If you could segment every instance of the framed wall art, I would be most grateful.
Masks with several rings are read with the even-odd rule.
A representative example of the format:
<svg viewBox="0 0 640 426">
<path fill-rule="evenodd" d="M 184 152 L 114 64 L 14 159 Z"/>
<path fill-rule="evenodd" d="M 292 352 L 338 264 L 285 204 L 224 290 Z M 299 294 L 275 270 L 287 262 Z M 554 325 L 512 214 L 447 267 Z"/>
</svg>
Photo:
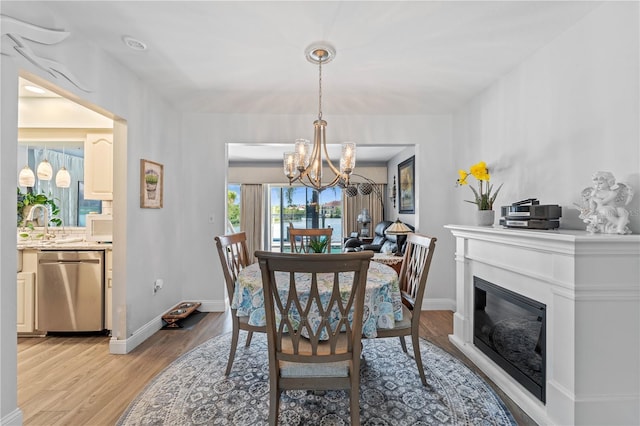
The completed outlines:
<svg viewBox="0 0 640 426">
<path fill-rule="evenodd" d="M 415 155 L 398 164 L 399 190 L 400 194 L 399 201 L 399 213 L 404 214 L 415 214 Z"/>
<path fill-rule="evenodd" d="M 140 164 L 140 208 L 163 208 L 163 165 L 149 160 L 141 159 Z"/>
</svg>

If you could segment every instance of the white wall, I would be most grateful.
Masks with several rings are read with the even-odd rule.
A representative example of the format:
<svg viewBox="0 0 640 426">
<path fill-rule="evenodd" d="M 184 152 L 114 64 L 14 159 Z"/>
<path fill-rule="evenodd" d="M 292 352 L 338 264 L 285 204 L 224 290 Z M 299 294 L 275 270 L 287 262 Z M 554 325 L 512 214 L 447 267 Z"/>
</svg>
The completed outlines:
<svg viewBox="0 0 640 426">
<path fill-rule="evenodd" d="M 17 103 L 11 108 L 9 100 L 17 99 L 18 94 L 17 85 L 17 78 L 4 78 L 8 75 L 15 75 L 16 69 L 11 62 L 5 60 L 0 55 L 0 94 L 0 130 L 1 134 L 0 153 L 0 212 L 0 284 L 0 343 L 0 419 L 2 423 L 11 421 L 16 424 L 21 421 L 21 415 L 17 408 L 17 353 L 16 336 L 17 298 L 16 273 L 15 266 L 17 262 L 16 255 L 16 202 L 10 194 L 16 194 L 16 186 L 17 168 L 15 159 L 17 154 Z M 16 143 L 3 143 L 8 140 Z"/>
<path fill-rule="evenodd" d="M 591 185 L 591 174 L 599 170 L 612 171 L 618 180 L 628 182 L 637 192 L 628 208 L 631 214 L 631 228 L 634 233 L 640 232 L 639 74 L 638 2 L 607 2 L 479 95 L 454 116 L 453 131 L 455 167 L 464 169 L 481 160 L 488 162 L 494 184 L 505 183 L 497 201 L 498 206 L 536 196 L 542 204 L 560 204 L 563 209 L 562 228 L 586 229 L 572 203 L 580 201 L 580 190 Z M 471 190 L 463 187 L 457 190 L 457 200 L 452 221 L 470 225 L 474 206 L 461 200 L 471 198 Z"/>
<path fill-rule="evenodd" d="M 52 77 L 16 54 L 11 41 L 4 37 L 2 51 L 13 56 L 0 55 L 1 74 L 0 80 L 2 92 L 0 108 L 0 186 L 2 195 L 0 202 L 0 306 L 0 424 L 20 424 L 21 414 L 17 407 L 16 339 L 16 262 L 15 195 L 18 171 L 16 166 L 17 146 L 18 73 L 24 71 L 32 73 L 31 77 L 56 85 L 72 97 L 82 98 L 86 104 L 111 112 L 118 121 L 114 135 L 116 139 L 114 169 L 114 215 L 115 219 L 114 246 L 114 304 L 120 313 L 114 317 L 114 334 L 120 338 L 131 337 L 132 333 L 159 316 L 182 298 L 184 282 L 182 270 L 193 266 L 181 263 L 182 253 L 189 250 L 187 228 L 180 220 L 185 204 L 181 189 L 186 186 L 181 173 L 183 148 L 180 131 L 180 119 L 168 103 L 157 96 L 139 80 L 96 46 L 87 45 L 85 40 L 73 33 L 62 44 L 50 46 L 32 44 L 35 52 L 47 58 L 65 64 L 91 92 L 84 93 L 62 78 Z M 166 177 L 163 210 L 139 209 L 139 161 L 142 157 L 164 164 Z M 27 2 L 2 2 L 2 14 L 49 28 L 65 28 L 63 17 L 34 18 L 35 9 Z M 155 278 L 165 278 L 164 289 L 152 297 L 152 283 Z M 122 131 L 122 119 L 127 121 L 126 132 Z"/>
</svg>

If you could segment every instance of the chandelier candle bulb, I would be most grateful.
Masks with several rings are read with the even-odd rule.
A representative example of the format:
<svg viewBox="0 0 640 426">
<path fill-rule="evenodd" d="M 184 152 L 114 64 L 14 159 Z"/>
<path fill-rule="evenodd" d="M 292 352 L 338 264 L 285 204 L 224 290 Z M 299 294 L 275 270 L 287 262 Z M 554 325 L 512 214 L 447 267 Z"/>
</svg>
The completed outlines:
<svg viewBox="0 0 640 426">
<path fill-rule="evenodd" d="M 321 159 L 315 159 L 311 168 L 310 173 L 310 177 L 315 181 L 320 181 L 322 176 L 322 172 Z"/>
<path fill-rule="evenodd" d="M 295 160 L 296 166 L 299 171 L 303 171 L 309 166 L 311 155 L 311 144 L 309 140 L 305 139 L 297 139 L 295 142 Z"/>
<path fill-rule="evenodd" d="M 355 151 L 356 147 L 354 142 L 346 142 L 342 144 L 342 151 L 340 167 L 340 172 L 350 174 L 355 166 Z"/>
<path fill-rule="evenodd" d="M 291 152 L 287 152 L 283 154 L 284 162 L 284 174 L 290 179 L 294 178 L 295 162 L 295 153 Z"/>
</svg>

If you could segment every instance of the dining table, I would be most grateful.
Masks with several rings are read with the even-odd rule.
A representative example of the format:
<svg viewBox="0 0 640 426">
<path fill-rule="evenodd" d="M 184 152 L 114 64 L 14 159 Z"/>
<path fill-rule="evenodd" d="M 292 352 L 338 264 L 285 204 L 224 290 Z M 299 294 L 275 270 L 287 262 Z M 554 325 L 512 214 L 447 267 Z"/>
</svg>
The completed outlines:
<svg viewBox="0 0 640 426">
<path fill-rule="evenodd" d="M 402 303 L 397 272 L 390 266 L 376 262 L 370 262 L 367 274 L 363 315 L 363 325 L 362 329 L 363 337 L 370 338 L 376 338 L 378 328 L 394 328 L 395 322 L 403 319 Z M 254 263 L 239 271 L 233 296 L 231 306 L 238 316 L 247 316 L 249 325 L 264 326 L 266 322 L 261 271 L 258 263 Z M 328 300 L 331 295 L 333 280 L 333 274 L 326 273 L 318 275 L 320 298 Z M 296 290 L 301 294 L 309 294 L 310 282 L 310 274 L 296 273 Z M 289 285 L 289 274 L 282 272 L 276 272 L 276 281 L 279 292 L 287 292 Z M 342 277 L 344 273 L 344 286 L 351 285 L 351 280 L 348 274 L 353 274 L 353 272 L 340 273 L 340 282 L 342 286 Z M 309 317 L 314 316 L 311 312 Z"/>
</svg>

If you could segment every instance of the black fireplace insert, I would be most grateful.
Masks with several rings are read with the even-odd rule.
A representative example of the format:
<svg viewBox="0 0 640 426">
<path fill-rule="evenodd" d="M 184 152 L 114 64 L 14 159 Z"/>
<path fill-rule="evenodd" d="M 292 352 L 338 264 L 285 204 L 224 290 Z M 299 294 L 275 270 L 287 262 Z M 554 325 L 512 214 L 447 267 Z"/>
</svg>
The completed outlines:
<svg viewBox="0 0 640 426">
<path fill-rule="evenodd" d="M 541 401 L 545 402 L 546 326 L 546 305 L 491 283 L 474 275 L 474 344 L 505 371 Z"/>
</svg>

